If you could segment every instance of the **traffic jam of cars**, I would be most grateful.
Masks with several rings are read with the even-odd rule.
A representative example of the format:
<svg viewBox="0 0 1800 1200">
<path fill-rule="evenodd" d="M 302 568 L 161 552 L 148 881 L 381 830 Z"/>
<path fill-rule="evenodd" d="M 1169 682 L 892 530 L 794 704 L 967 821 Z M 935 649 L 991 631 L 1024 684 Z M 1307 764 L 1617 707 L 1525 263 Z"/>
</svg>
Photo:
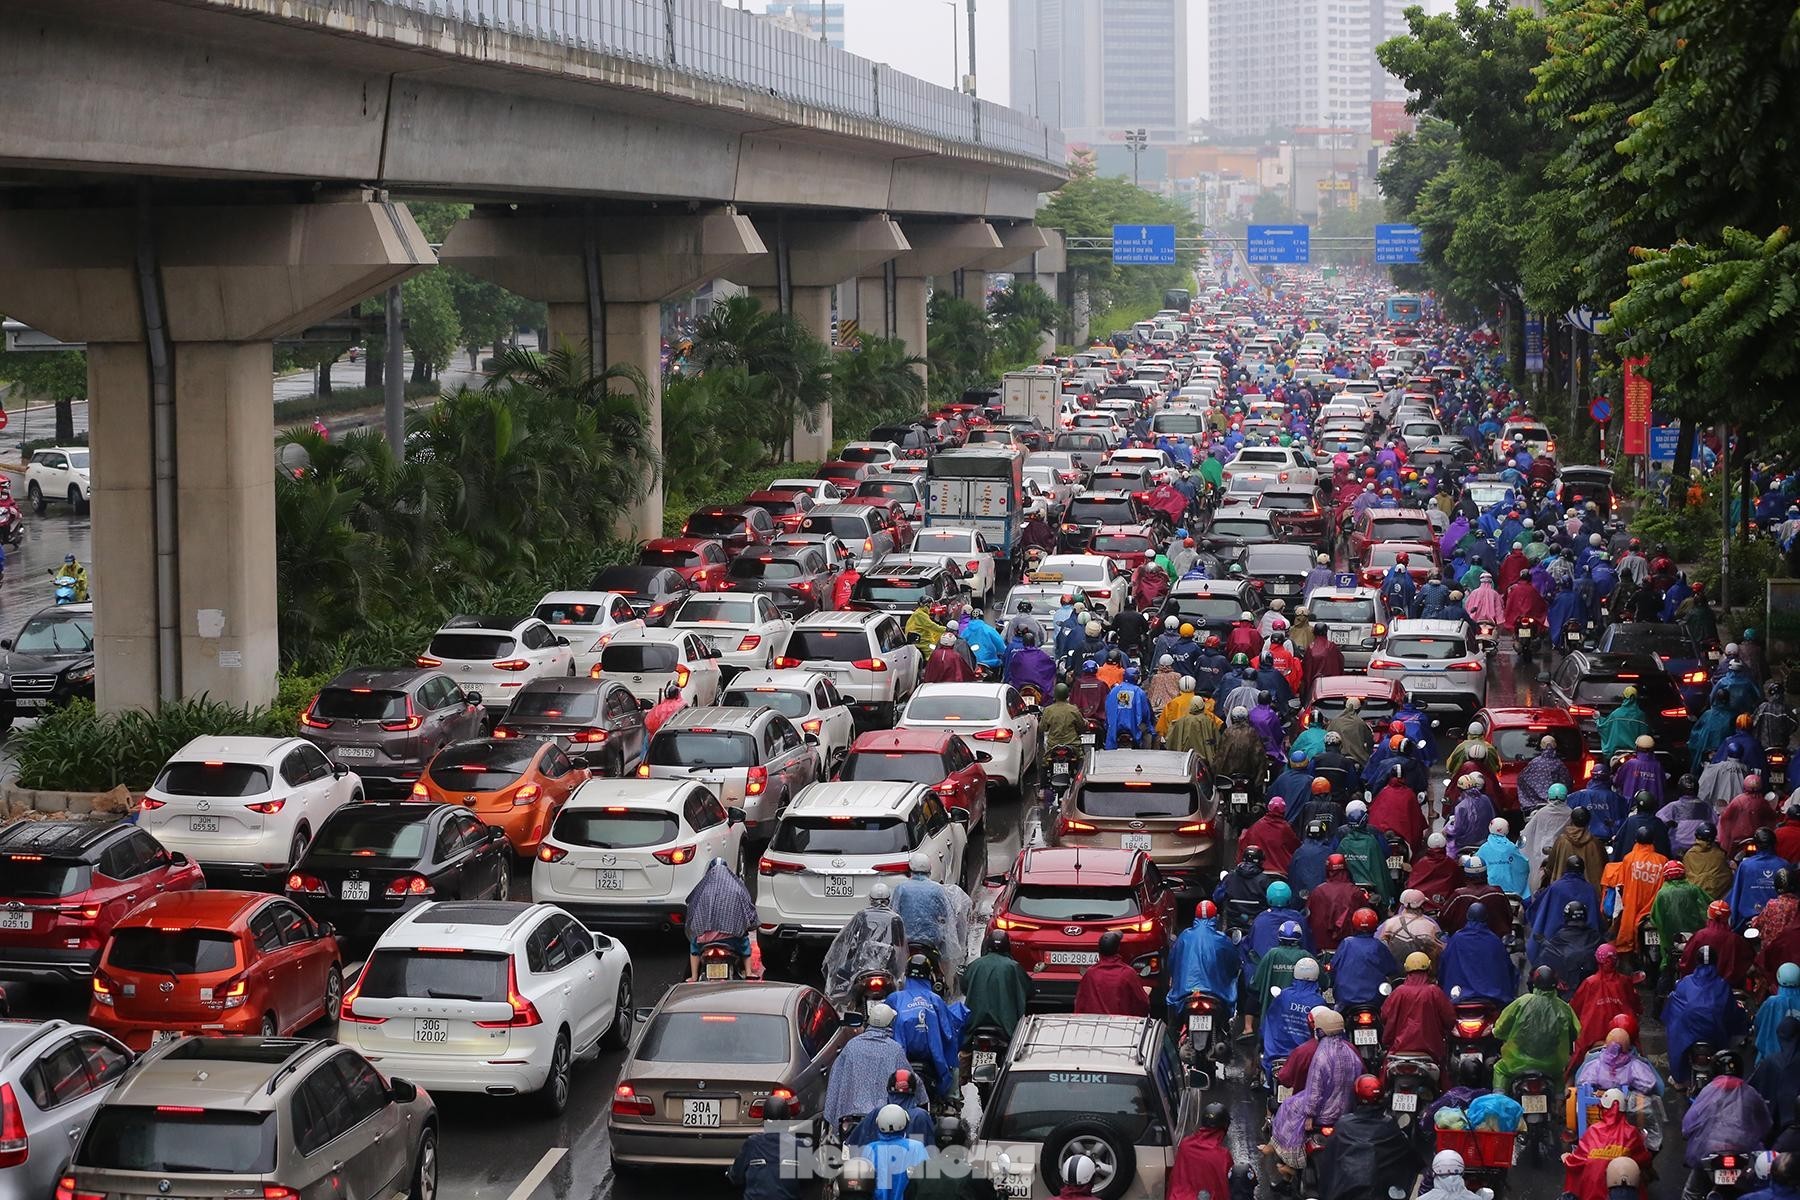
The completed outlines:
<svg viewBox="0 0 1800 1200">
<path fill-rule="evenodd" d="M 1292 272 L 1272 291 L 1206 282 L 1132 329 L 842 447 L 841 458 L 687 517 L 680 532 L 523 612 L 456 616 L 404 663 L 352 667 L 317 691 L 287 738 L 198 737 L 168 761 L 125 821 L 27 820 L 0 828 L 0 973 L 20 1017 L 0 1023 L 0 1198 L 434 1196 L 456 1165 L 459 1131 L 526 1107 L 546 1130 L 597 1095 L 594 1137 L 620 1189 L 686 1166 L 765 1198 L 770 1133 L 809 1150 L 834 1189 L 891 1196 L 891 1170 L 953 1146 L 996 1196 L 1176 1197 L 1192 1137 L 1222 1136 L 1233 1104 L 1268 1105 L 1266 1181 L 1305 1197 L 1330 1129 L 1287 1108 L 1353 1059 L 1355 1092 L 1431 1156 L 1422 1113 L 1458 1085 L 1523 1097 L 1520 1146 L 1587 1127 L 1563 1116 L 1564 1061 L 1620 1041 L 1589 1029 L 1582 981 L 1613 974 L 1605 922 L 1660 997 L 1693 969 L 1615 865 L 1632 822 L 1680 794 L 1731 800 L 1756 781 L 1716 782 L 1712 751 L 1747 769 L 1776 771 L 1760 717 L 1715 730 L 1708 715 L 1748 669 L 1668 562 L 1624 533 L 1610 473 L 1560 468 L 1551 436 L 1502 383 L 1495 344 L 1368 278 Z M 1500 1011 L 1547 988 L 1574 1002 L 1579 1029 L 1547 1075 Z M 79 604 L 34 617 L 7 651 L 62 667 L 92 610 Z M 1758 825 L 1711 820 L 1703 835 L 1760 852 Z M 1411 1011 L 1456 1016 L 1426 1036 Z"/>
</svg>

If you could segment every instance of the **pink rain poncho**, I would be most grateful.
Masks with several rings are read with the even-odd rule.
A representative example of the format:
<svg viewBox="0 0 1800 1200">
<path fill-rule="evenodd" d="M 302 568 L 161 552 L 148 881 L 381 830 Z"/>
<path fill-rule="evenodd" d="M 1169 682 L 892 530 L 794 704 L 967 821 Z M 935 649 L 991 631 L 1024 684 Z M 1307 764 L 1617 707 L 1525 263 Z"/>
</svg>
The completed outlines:
<svg viewBox="0 0 1800 1200">
<path fill-rule="evenodd" d="M 1464 607 L 1470 619 L 1478 624 L 1501 624 L 1504 614 L 1503 602 L 1500 595 L 1494 588 L 1490 577 L 1484 574 L 1480 582 L 1465 598 Z"/>
</svg>

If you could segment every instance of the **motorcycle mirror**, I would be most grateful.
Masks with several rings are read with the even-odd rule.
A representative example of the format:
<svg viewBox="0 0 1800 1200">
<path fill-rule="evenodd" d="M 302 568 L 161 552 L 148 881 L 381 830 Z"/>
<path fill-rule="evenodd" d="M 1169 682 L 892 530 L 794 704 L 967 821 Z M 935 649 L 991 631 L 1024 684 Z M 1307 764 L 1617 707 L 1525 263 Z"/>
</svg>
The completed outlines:
<svg viewBox="0 0 1800 1200">
<path fill-rule="evenodd" d="M 1279 986 L 1271 986 L 1269 990 L 1271 998 L 1279 997 L 1282 993 L 1283 989 Z"/>
<path fill-rule="evenodd" d="M 1450 995 L 1453 1000 L 1460 998 L 1462 991 L 1459 985 L 1453 985 L 1450 990 Z"/>
<path fill-rule="evenodd" d="M 1389 982 L 1383 981 L 1378 987 L 1378 992 L 1384 996 L 1392 994 L 1393 988 Z"/>
<path fill-rule="evenodd" d="M 1753 927 L 1744 929 L 1742 936 L 1747 940 L 1754 941 L 1759 940 L 1762 935 L 1760 929 Z"/>
</svg>

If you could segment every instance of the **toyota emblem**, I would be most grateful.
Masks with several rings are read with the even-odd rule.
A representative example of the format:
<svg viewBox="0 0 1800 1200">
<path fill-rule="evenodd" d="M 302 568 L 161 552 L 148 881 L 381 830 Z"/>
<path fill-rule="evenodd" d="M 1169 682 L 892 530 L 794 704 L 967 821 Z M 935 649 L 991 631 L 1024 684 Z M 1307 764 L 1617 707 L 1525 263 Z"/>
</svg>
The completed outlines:
<svg viewBox="0 0 1800 1200">
<path fill-rule="evenodd" d="M 159 990 L 165 994 L 173 991 L 175 986 L 174 982 L 170 981 L 164 981 L 159 984 Z"/>
<path fill-rule="evenodd" d="M 835 858 L 831 860 L 830 865 L 835 868 L 841 868 L 846 865 L 846 861 L 842 858 Z"/>
<path fill-rule="evenodd" d="M 1063 933 L 1068 936 L 1080 936 L 1083 932 L 1083 927 L 1078 925 L 1063 926 Z"/>
<path fill-rule="evenodd" d="M 601 855 L 601 863 L 605 866 L 613 866 L 618 862 L 616 854 L 610 853 L 605 853 Z"/>
</svg>

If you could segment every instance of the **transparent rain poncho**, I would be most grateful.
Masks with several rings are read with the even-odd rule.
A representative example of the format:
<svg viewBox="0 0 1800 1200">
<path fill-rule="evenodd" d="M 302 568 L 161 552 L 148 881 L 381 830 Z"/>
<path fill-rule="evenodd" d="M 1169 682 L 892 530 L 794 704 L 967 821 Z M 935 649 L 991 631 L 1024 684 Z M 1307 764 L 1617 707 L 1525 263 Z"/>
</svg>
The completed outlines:
<svg viewBox="0 0 1800 1200">
<path fill-rule="evenodd" d="M 854 914 L 838 934 L 824 956 L 823 969 L 828 999 L 841 1011 L 850 1003 L 857 978 L 868 972 L 885 972 L 896 987 L 903 976 L 907 954 L 906 930 L 901 916 L 892 909 L 871 907 Z"/>
<path fill-rule="evenodd" d="M 910 942 L 931 944 L 939 956 L 946 995 L 954 988 L 966 959 L 968 935 L 973 901 L 960 888 L 938 883 L 926 878 L 914 877 L 901 882 L 893 890 L 893 907 L 903 919 L 906 937 Z"/>
</svg>

